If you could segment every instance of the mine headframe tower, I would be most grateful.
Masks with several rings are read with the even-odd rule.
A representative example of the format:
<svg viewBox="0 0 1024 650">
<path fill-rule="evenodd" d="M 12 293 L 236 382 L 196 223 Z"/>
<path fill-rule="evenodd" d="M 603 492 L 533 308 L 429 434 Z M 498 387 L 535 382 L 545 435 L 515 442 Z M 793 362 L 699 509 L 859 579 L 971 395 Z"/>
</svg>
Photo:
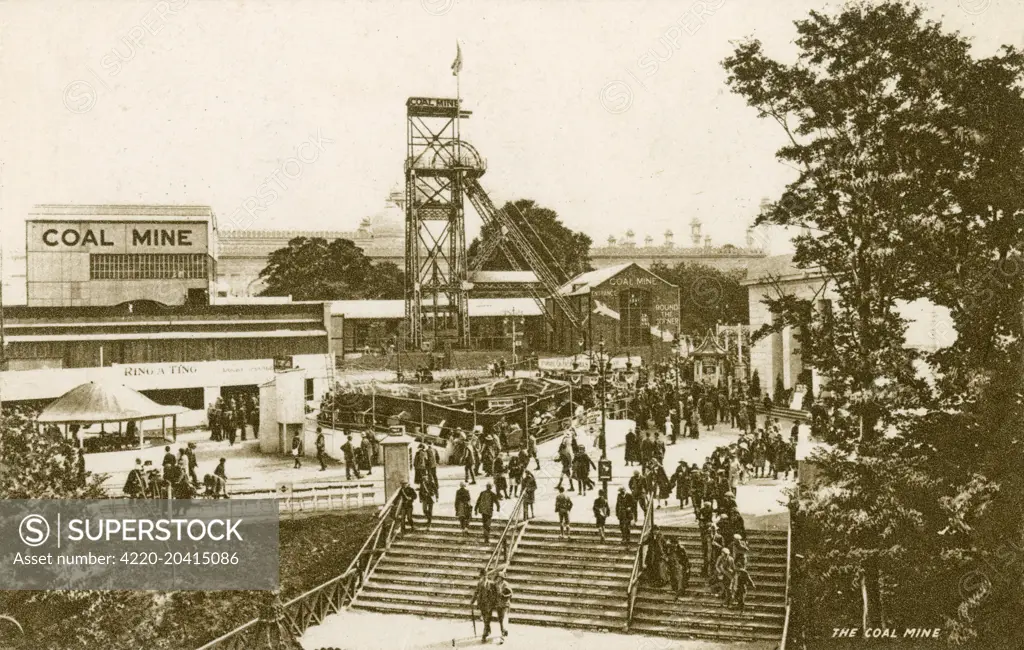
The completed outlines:
<svg viewBox="0 0 1024 650">
<path fill-rule="evenodd" d="M 461 109 L 460 100 L 453 98 L 410 97 L 407 101 L 407 152 L 405 166 L 406 211 L 405 220 L 405 305 L 409 344 L 418 348 L 448 343 L 458 347 L 468 347 L 470 343 L 468 307 L 469 271 L 467 263 L 463 203 L 466 181 L 483 173 L 484 163 L 472 147 L 460 139 L 460 121 L 469 117 L 471 113 Z"/>
</svg>

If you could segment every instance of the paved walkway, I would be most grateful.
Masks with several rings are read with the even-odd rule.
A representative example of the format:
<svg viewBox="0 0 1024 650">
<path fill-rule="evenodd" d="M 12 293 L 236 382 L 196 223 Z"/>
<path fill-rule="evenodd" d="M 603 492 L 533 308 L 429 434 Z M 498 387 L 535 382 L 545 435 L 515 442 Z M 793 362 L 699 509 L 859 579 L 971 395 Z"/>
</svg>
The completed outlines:
<svg viewBox="0 0 1024 650">
<path fill-rule="evenodd" d="M 225 442 L 212 442 L 206 430 L 179 435 L 177 443 L 170 443 L 173 452 L 190 441 L 197 442 L 198 476 L 212 472 L 221 457 L 225 457 L 230 491 L 273 489 L 281 482 L 290 482 L 297 486 L 336 485 L 346 482 L 344 466 L 335 460 L 322 473 L 314 457 L 305 457 L 301 468 L 293 468 L 293 458 L 280 454 L 261 454 L 257 441 L 252 440 L 232 446 Z M 748 528 L 786 529 L 788 519 L 783 492 L 786 482 L 760 478 L 739 487 L 737 504 Z M 118 496 L 136 457 L 151 461 L 159 468 L 164 452 L 162 445 L 141 450 L 88 454 L 86 458 L 86 470 L 111 474 L 108 484 L 111 493 Z M 714 432 L 702 431 L 700 439 L 680 439 L 666 450 L 666 471 L 671 475 L 680 460 L 700 465 L 716 446 L 730 443 L 738 437 L 738 431 L 719 425 Z M 556 439 L 539 445 L 541 469 L 534 472 L 538 485 L 534 515 L 543 520 L 556 520 L 554 501 L 561 465 L 554 459 L 560 441 Z M 608 455 L 613 461 L 613 478 L 608 487 L 612 506 L 619 486 L 625 486 L 635 469 L 623 465 L 625 434 L 634 423 L 627 420 L 611 420 L 607 422 Z M 436 515 L 454 515 L 454 494 L 465 474 L 460 466 L 439 467 L 440 498 L 434 509 Z M 692 507 L 680 508 L 675 498 L 656 511 L 656 521 L 663 525 L 686 525 L 694 523 Z M 584 497 L 566 491 L 573 500 L 572 520 L 580 522 L 593 522 L 592 505 L 597 491 L 591 491 Z M 595 462 L 601 456 L 589 434 L 581 429 L 581 441 L 587 445 Z M 383 471 L 376 467 L 374 473 L 358 482 L 373 481 L 383 493 Z M 469 486 L 474 499 L 489 478 L 481 475 L 476 486 Z M 511 506 L 510 502 L 503 502 L 505 513 Z"/>
<path fill-rule="evenodd" d="M 304 650 L 324 650 L 343 648 L 347 650 L 443 650 L 449 648 L 480 648 L 501 645 L 509 650 L 537 650 L 541 648 L 558 648 L 564 650 L 728 650 L 772 650 L 776 643 L 698 641 L 567 629 L 563 628 L 516 625 L 509 626 L 509 635 L 502 644 L 493 636 L 485 645 L 475 633 L 470 620 L 424 618 L 404 615 L 391 615 L 347 610 L 330 616 L 326 623 L 309 629 L 300 640 Z M 476 631 L 482 632 L 482 625 L 478 618 Z"/>
<path fill-rule="evenodd" d="M 785 482 L 761 479 L 740 487 L 737 497 L 737 505 L 749 528 L 785 529 L 788 524 L 788 512 L 783 503 Z M 716 447 L 734 441 L 739 434 L 738 430 L 718 426 L 715 431 L 707 432 L 702 431 L 699 439 L 679 439 L 675 445 L 667 445 L 665 470 L 671 475 L 680 460 L 700 466 Z M 561 466 L 554 458 L 561 440 L 555 439 L 539 446 L 540 470 L 533 470 L 538 484 L 536 495 L 535 515 L 542 520 L 557 520 L 554 503 Z M 607 453 L 613 464 L 613 478 L 608 485 L 612 509 L 619 486 L 626 486 L 635 468 L 624 466 L 625 435 L 634 423 L 628 420 L 612 420 L 607 422 Z M 441 495 L 434 512 L 438 515 L 454 515 L 454 495 L 459 483 L 464 477 L 463 469 L 456 467 L 441 467 L 439 473 Z M 691 505 L 680 509 L 678 501 L 673 498 L 656 511 L 656 521 L 663 525 L 689 525 L 696 523 Z M 584 498 L 575 493 L 565 492 L 573 500 L 572 521 L 594 523 L 592 504 L 598 493 L 592 489 Z M 601 452 L 593 447 L 594 442 L 586 432 L 579 440 L 586 444 L 596 464 Z M 469 486 L 474 499 L 489 479 L 482 475 L 475 486 Z M 502 502 L 506 511 L 510 506 Z M 503 518 L 500 511 L 496 517 Z M 531 461 L 531 470 L 536 465 Z M 568 489 L 568 480 L 563 485 Z"/>
</svg>

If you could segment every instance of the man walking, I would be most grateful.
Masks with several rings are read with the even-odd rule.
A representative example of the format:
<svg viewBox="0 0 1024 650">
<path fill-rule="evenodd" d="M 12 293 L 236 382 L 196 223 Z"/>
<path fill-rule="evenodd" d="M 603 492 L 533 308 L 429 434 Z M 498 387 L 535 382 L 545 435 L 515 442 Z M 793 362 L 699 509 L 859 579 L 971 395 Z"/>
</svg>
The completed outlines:
<svg viewBox="0 0 1024 650">
<path fill-rule="evenodd" d="M 342 451 L 344 459 L 346 472 L 346 480 L 351 480 L 353 473 L 356 479 L 362 478 L 356 465 L 355 458 L 354 448 L 351 434 L 347 434 L 346 441 L 342 446 Z"/>
<path fill-rule="evenodd" d="M 407 529 L 413 529 L 413 504 L 417 497 L 416 491 L 411 487 L 407 481 L 402 481 L 399 493 L 399 518 L 401 525 L 401 532 L 405 533 Z"/>
<path fill-rule="evenodd" d="M 488 578 L 485 568 L 480 568 L 480 576 L 473 597 L 470 603 L 470 608 L 478 606 L 483 624 L 482 642 L 486 643 L 487 639 L 490 634 L 490 627 L 495 605 L 495 601 L 493 584 Z"/>
<path fill-rule="evenodd" d="M 600 489 L 593 505 L 593 511 L 597 528 L 602 542 L 605 541 L 605 526 L 606 520 L 610 513 L 610 509 L 604 488 Z"/>
<path fill-rule="evenodd" d="M 325 445 L 326 447 L 325 436 L 321 427 L 317 426 L 316 448 L 317 454 L 317 459 L 320 463 L 320 471 L 326 471 L 326 458 Z"/>
<path fill-rule="evenodd" d="M 500 511 L 500 502 L 497 496 L 492 490 L 492 484 L 488 483 L 483 491 L 478 496 L 475 507 L 475 511 L 481 515 L 484 539 L 485 544 L 489 542 L 491 521 L 495 510 Z"/>
<path fill-rule="evenodd" d="M 414 475 L 413 482 L 419 485 L 423 483 L 423 478 L 427 465 L 427 452 L 424 444 L 420 443 L 415 453 L 413 462 L 414 466 Z"/>
<path fill-rule="evenodd" d="M 558 515 L 560 524 L 560 538 L 571 540 L 571 534 L 569 518 L 569 513 L 572 508 L 572 501 L 565 493 L 564 487 L 558 486 L 558 493 L 555 500 L 555 510 Z"/>
<path fill-rule="evenodd" d="M 467 440 L 464 449 L 464 453 L 463 462 L 465 474 L 465 481 L 471 484 L 476 484 L 476 473 L 475 468 L 478 462 L 475 448 L 472 440 Z"/>
<path fill-rule="evenodd" d="M 527 520 L 534 516 L 535 495 L 537 488 L 536 480 L 532 472 L 528 469 L 524 469 L 522 481 L 522 496 L 524 512 L 524 516 Z"/>
<path fill-rule="evenodd" d="M 437 471 L 437 467 L 440 462 L 440 456 L 436 447 L 432 444 L 428 444 L 427 451 L 428 455 L 427 460 L 427 472 L 432 480 L 432 485 L 434 489 L 434 494 L 435 498 L 439 497 L 439 481 Z"/>
<path fill-rule="evenodd" d="M 568 442 L 564 440 L 560 446 L 558 456 L 561 467 L 561 472 L 559 479 L 558 488 L 561 489 L 563 479 L 568 478 L 569 482 L 569 490 L 573 492 L 573 473 L 572 475 L 573 458 Z"/>
<path fill-rule="evenodd" d="M 673 551 L 675 553 L 676 561 L 679 567 L 679 581 L 675 584 L 676 598 L 684 595 L 689 586 L 690 574 L 691 566 L 687 551 L 681 542 L 677 538 Z"/>
<path fill-rule="evenodd" d="M 430 480 L 420 485 L 418 492 L 427 529 L 431 528 L 432 520 L 432 516 L 435 493 L 435 489 Z"/>
<path fill-rule="evenodd" d="M 529 458 L 533 458 L 535 462 L 535 470 L 539 470 L 541 469 L 537 452 L 537 446 L 536 437 L 531 433 L 527 433 L 526 441 L 527 461 L 528 463 Z"/>
<path fill-rule="evenodd" d="M 735 579 L 735 593 L 737 601 L 738 610 L 743 611 L 745 607 L 745 597 L 748 590 L 756 587 L 749 575 L 747 567 L 737 567 Z"/>
<path fill-rule="evenodd" d="M 366 471 L 368 476 L 372 475 L 372 467 L 374 462 L 373 455 L 373 451 L 372 432 L 366 430 L 361 437 L 360 451 L 364 460 Z"/>
<path fill-rule="evenodd" d="M 591 469 L 596 470 L 596 466 L 588 455 L 585 449 L 581 447 L 574 458 L 574 472 L 577 480 L 578 492 L 581 496 L 586 496 L 587 488 L 591 487 L 590 472 Z"/>
<path fill-rule="evenodd" d="M 469 532 L 469 525 L 473 512 L 473 508 L 471 500 L 471 496 L 464 482 L 461 482 L 455 497 L 455 510 L 456 516 L 459 520 L 461 530 L 464 534 Z"/>
<path fill-rule="evenodd" d="M 727 607 L 731 606 L 732 600 L 732 591 L 736 570 L 735 563 L 728 549 L 722 549 L 715 564 L 716 575 L 721 587 L 723 604 Z"/>
<path fill-rule="evenodd" d="M 637 517 L 637 505 L 633 495 L 626 491 L 625 487 L 620 487 L 616 503 L 616 516 L 618 520 L 622 542 L 625 546 L 629 546 L 631 532 L 631 528 L 636 521 Z"/>
<path fill-rule="evenodd" d="M 499 571 L 492 584 L 493 594 L 493 605 L 496 612 L 496 617 L 501 630 L 502 637 L 508 637 L 508 631 L 505 626 L 506 616 L 513 596 L 513 592 L 511 587 L 506 580 L 506 575 L 504 570 Z"/>
</svg>

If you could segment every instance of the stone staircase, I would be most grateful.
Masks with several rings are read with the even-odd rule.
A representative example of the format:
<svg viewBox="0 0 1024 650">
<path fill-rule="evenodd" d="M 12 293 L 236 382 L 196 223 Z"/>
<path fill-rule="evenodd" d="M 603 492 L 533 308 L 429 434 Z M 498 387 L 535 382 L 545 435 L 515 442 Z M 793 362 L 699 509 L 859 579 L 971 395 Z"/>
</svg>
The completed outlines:
<svg viewBox="0 0 1024 650">
<path fill-rule="evenodd" d="M 678 601 L 669 589 L 654 589 L 642 583 L 638 591 L 631 631 L 644 634 L 652 634 L 682 638 L 778 641 L 781 637 L 785 611 L 786 549 L 786 531 L 748 531 L 748 570 L 756 588 L 747 593 L 745 610 L 726 608 L 700 575 L 701 565 L 700 535 L 697 527 L 666 528 L 660 528 L 665 536 L 679 539 L 687 550 L 691 563 L 690 589 Z"/>
<path fill-rule="evenodd" d="M 469 534 L 461 533 L 457 519 L 452 517 L 434 517 L 431 528 L 425 528 L 425 520 L 417 516 L 414 520 L 414 529 L 397 539 L 381 560 L 351 605 L 352 609 L 435 617 L 469 618 L 471 600 L 481 567 L 485 566 L 506 521 L 493 520 L 490 544 L 484 544 L 479 517 L 472 521 Z"/>
<path fill-rule="evenodd" d="M 558 522 L 530 520 L 515 551 L 506 576 L 516 592 L 509 616 L 510 622 L 527 624 L 604 630 L 622 632 L 626 621 L 626 594 L 635 557 L 638 532 L 634 532 L 632 543 L 628 549 L 621 544 L 617 528 L 607 527 L 607 542 L 601 542 L 595 525 L 589 524 L 572 524 L 572 540 L 560 540 Z"/>
<path fill-rule="evenodd" d="M 557 522 L 530 520 L 516 548 L 507 575 L 516 595 L 508 618 L 513 623 L 623 632 L 627 620 L 626 595 L 639 537 L 639 529 L 635 529 L 630 547 L 622 546 L 616 526 L 607 527 L 607 541 L 602 543 L 593 524 L 573 524 L 573 539 L 561 541 Z M 745 611 L 724 607 L 701 576 L 700 536 L 696 527 L 659 527 L 665 536 L 681 539 L 691 559 L 690 589 L 678 601 L 669 589 L 655 589 L 640 583 L 630 633 L 685 638 L 777 642 L 781 636 L 785 607 L 786 533 L 777 531 L 749 531 L 749 571 L 757 587 L 747 594 Z M 352 604 L 353 609 L 433 617 L 469 618 L 469 603 L 481 569 L 487 562 L 506 521 L 493 521 L 491 543 L 484 545 L 479 518 L 472 522 L 470 535 L 461 534 L 456 518 L 436 516 L 429 531 L 419 516 L 414 530 L 394 541 Z"/>
</svg>

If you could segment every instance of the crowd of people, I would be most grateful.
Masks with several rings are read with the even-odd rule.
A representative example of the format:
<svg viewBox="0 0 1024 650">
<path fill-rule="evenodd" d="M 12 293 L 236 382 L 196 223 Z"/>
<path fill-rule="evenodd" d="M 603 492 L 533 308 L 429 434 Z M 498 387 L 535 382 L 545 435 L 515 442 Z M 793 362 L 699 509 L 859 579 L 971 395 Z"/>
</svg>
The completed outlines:
<svg viewBox="0 0 1024 650">
<path fill-rule="evenodd" d="M 135 465 L 129 473 L 122 491 L 128 498 L 141 499 L 145 498 L 156 499 L 160 498 L 191 499 L 200 496 L 208 498 L 228 498 L 227 488 L 226 459 L 221 457 L 212 473 L 205 473 L 201 482 L 198 478 L 197 471 L 198 464 L 195 453 L 196 445 L 193 441 L 179 448 L 176 455 L 169 446 L 165 446 L 160 470 L 156 468 L 150 460 L 135 459 Z"/>
<path fill-rule="evenodd" d="M 208 421 L 211 432 L 211 441 L 227 441 L 233 446 L 238 438 L 243 442 L 247 440 L 247 430 L 251 427 L 254 438 L 258 439 L 259 435 L 260 417 L 259 400 L 256 394 L 231 396 L 226 399 L 221 396 L 207 410 Z"/>
</svg>

